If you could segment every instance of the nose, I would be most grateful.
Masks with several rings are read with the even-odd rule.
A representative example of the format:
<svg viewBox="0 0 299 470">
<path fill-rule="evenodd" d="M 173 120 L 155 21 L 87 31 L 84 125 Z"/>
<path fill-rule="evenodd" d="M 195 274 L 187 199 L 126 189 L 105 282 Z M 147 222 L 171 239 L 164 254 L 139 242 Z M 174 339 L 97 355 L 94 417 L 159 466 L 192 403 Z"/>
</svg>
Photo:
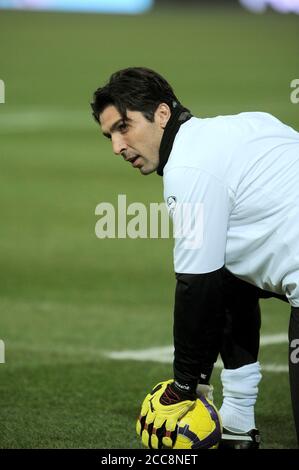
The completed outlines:
<svg viewBox="0 0 299 470">
<path fill-rule="evenodd" d="M 113 152 L 117 155 L 119 155 L 123 153 L 127 148 L 127 146 L 125 142 L 123 137 L 120 135 L 116 135 L 112 136 L 112 142 Z"/>
</svg>

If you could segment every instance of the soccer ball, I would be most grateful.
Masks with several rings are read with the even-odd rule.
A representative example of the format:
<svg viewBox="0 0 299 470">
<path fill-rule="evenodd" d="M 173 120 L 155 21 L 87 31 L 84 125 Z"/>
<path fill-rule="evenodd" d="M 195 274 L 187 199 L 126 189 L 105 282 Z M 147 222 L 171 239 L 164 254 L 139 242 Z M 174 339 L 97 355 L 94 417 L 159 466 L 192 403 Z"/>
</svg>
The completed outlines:
<svg viewBox="0 0 299 470">
<path fill-rule="evenodd" d="M 203 397 L 199 397 L 196 401 L 194 406 L 179 420 L 176 431 L 176 438 L 173 447 L 175 449 L 216 449 L 221 438 L 222 426 L 220 416 L 214 404 L 210 401 Z"/>
</svg>

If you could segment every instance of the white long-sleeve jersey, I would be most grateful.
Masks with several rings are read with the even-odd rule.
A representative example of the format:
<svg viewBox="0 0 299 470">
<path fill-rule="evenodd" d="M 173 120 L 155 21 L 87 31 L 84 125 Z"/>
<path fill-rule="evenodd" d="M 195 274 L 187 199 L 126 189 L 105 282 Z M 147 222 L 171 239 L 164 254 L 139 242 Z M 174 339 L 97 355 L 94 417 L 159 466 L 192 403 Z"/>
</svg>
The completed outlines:
<svg viewBox="0 0 299 470">
<path fill-rule="evenodd" d="M 267 113 L 250 112 L 236 115 L 202 119 L 193 117 L 182 125 L 176 135 L 171 152 L 163 173 L 165 200 L 175 221 L 177 208 L 182 204 L 200 207 L 197 213 L 201 223 L 195 227 L 201 231 L 200 245 L 191 248 L 185 236 L 176 237 L 174 251 L 174 267 L 176 273 L 199 274 L 215 271 L 225 265 L 228 270 L 238 277 L 265 290 L 280 294 L 286 295 L 292 306 L 299 307 L 299 133 Z"/>
</svg>

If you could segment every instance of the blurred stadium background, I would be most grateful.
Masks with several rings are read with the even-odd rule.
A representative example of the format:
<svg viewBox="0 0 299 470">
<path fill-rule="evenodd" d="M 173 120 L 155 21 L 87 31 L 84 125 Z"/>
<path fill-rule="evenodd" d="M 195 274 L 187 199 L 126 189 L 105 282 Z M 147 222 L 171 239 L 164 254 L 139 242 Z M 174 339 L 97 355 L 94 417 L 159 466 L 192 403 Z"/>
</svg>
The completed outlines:
<svg viewBox="0 0 299 470">
<path fill-rule="evenodd" d="M 116 203 L 118 194 L 126 194 L 128 202 L 140 201 L 146 204 L 162 201 L 162 180 L 155 175 L 145 178 L 112 154 L 109 143 L 104 140 L 90 116 L 89 103 L 93 91 L 116 70 L 127 66 L 144 65 L 158 71 L 172 83 L 183 104 L 202 117 L 256 110 L 271 112 L 286 123 L 299 128 L 299 104 L 290 103 L 291 81 L 299 76 L 298 57 L 299 17 L 293 14 L 280 14 L 270 9 L 260 16 L 246 10 L 235 1 L 216 2 L 159 1 L 142 14 L 133 15 L 0 10 L 0 78 L 5 84 L 5 104 L 0 104 L 0 208 L 1 220 L 0 337 L 5 343 L 6 364 L 0 364 L 0 448 L 139 448 L 140 444 L 135 436 L 135 419 L 146 392 L 158 381 L 172 377 L 169 355 L 158 363 L 155 354 L 142 360 L 138 351 L 169 346 L 172 342 L 172 317 L 174 281 L 172 262 L 172 239 L 98 240 L 94 234 L 96 205 L 103 201 Z M 296 446 L 289 398 L 286 337 L 289 309 L 275 300 L 262 303 L 263 317 L 262 335 L 267 336 L 261 349 L 261 361 L 265 366 L 257 408 L 257 425 L 262 430 L 262 448 L 291 448 Z M 221 404 L 218 367 L 213 375 L 217 406 Z M 133 350 L 138 360 L 112 355 L 107 353 Z M 0 6 L 7 7 L 7 2 L 0 2 Z"/>
</svg>

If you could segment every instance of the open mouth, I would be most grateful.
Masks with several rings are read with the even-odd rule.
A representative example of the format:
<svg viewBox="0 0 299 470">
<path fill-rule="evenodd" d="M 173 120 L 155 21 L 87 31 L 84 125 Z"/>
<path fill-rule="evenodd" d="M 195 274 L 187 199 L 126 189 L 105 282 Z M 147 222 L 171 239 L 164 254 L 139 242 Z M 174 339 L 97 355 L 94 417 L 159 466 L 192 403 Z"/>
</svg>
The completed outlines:
<svg viewBox="0 0 299 470">
<path fill-rule="evenodd" d="M 137 167 L 140 163 L 140 159 L 139 161 L 140 155 L 137 155 L 137 156 L 129 160 L 133 167 Z"/>
</svg>

